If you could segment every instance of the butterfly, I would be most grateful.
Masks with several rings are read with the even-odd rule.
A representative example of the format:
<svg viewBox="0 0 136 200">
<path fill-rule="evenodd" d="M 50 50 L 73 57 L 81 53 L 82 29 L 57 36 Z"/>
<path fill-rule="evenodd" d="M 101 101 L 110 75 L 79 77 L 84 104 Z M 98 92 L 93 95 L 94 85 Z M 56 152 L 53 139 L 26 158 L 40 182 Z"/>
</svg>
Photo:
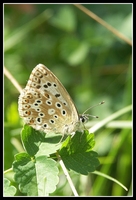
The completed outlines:
<svg viewBox="0 0 136 200">
<path fill-rule="evenodd" d="M 19 114 L 24 120 L 24 122 L 34 128 L 34 129 L 42 131 L 46 133 L 61 133 L 62 135 L 66 134 L 70 134 L 75 131 L 83 129 L 83 124 L 88 121 L 88 115 L 86 114 L 79 115 L 79 114 L 69 94 L 65 88 L 59 80 L 47 67 L 42 64 L 38 64 L 32 71 L 26 86 L 22 91 L 19 97 L 18 104 L 18 108 Z"/>
</svg>

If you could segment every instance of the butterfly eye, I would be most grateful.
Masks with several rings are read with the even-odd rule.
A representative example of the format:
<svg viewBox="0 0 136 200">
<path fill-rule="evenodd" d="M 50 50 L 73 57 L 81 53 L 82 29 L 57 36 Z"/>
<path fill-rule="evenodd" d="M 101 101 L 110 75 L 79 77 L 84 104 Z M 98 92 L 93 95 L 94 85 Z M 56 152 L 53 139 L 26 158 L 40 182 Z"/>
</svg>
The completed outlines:
<svg viewBox="0 0 136 200">
<path fill-rule="evenodd" d="M 79 118 L 80 122 L 85 123 L 88 121 L 88 117 L 85 115 L 81 115 Z"/>
</svg>

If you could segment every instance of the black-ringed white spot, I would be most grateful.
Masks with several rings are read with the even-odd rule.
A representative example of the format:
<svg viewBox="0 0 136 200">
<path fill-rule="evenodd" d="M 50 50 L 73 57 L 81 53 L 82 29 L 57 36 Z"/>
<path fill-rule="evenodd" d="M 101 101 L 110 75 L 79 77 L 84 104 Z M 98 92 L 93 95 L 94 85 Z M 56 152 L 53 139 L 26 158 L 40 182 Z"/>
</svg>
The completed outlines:
<svg viewBox="0 0 136 200">
<path fill-rule="evenodd" d="M 61 113 L 64 117 L 66 114 L 66 110 L 62 109 L 64 110 L 61 110 Z"/>
<path fill-rule="evenodd" d="M 38 117 L 37 116 L 36 121 L 39 125 L 40 124 L 42 123 L 42 118 Z"/>
<path fill-rule="evenodd" d="M 47 82 L 47 85 L 49 86 L 53 85 L 49 82 Z"/>
<path fill-rule="evenodd" d="M 51 119 L 48 121 L 52 124 L 54 124 L 56 122 L 52 119 Z"/>
<path fill-rule="evenodd" d="M 41 117 L 44 117 L 45 115 L 45 114 L 41 112 L 37 114 Z"/>
<path fill-rule="evenodd" d="M 46 104 L 50 106 L 52 105 L 52 102 L 49 100 L 48 101 L 47 99 Z"/>
<path fill-rule="evenodd" d="M 56 119 L 58 119 L 58 115 L 57 116 L 56 114 L 52 116 Z"/>
<path fill-rule="evenodd" d="M 53 83 L 53 86 L 56 87 L 57 87 L 56 83 Z"/>
<path fill-rule="evenodd" d="M 42 102 L 42 101 L 38 99 L 38 100 L 35 101 L 36 103 L 41 104 Z"/>
<path fill-rule="evenodd" d="M 34 103 L 34 106 L 39 106 L 39 104 L 38 103 Z"/>
<path fill-rule="evenodd" d="M 42 110 L 39 108 L 34 109 L 38 112 L 40 112 Z"/>
<path fill-rule="evenodd" d="M 48 87 L 45 83 L 43 86 L 44 88 L 48 88 Z"/>
<path fill-rule="evenodd" d="M 67 103 L 65 102 L 63 102 L 63 105 L 67 106 Z"/>
<path fill-rule="evenodd" d="M 43 128 L 47 128 L 48 126 L 47 122 L 46 124 L 45 122 L 42 126 Z"/>
<path fill-rule="evenodd" d="M 57 103 L 56 101 L 55 106 L 60 109 L 62 106 L 58 101 Z"/>
</svg>

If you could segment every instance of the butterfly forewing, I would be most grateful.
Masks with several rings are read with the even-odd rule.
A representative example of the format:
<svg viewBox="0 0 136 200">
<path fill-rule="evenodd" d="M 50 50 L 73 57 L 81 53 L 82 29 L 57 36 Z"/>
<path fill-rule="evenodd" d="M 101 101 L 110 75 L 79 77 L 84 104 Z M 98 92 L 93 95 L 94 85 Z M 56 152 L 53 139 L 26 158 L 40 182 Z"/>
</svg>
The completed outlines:
<svg viewBox="0 0 136 200">
<path fill-rule="evenodd" d="M 53 132 L 65 134 L 63 133 L 70 133 L 76 130 L 79 122 L 79 116 L 76 108 L 70 96 L 64 87 L 58 79 L 48 68 L 41 64 L 39 64 L 33 69 L 29 79 L 25 88 L 22 92 L 19 97 L 19 112 L 20 116 L 24 118 L 25 122 L 34 128 L 38 130 L 42 130 L 46 133 Z"/>
</svg>

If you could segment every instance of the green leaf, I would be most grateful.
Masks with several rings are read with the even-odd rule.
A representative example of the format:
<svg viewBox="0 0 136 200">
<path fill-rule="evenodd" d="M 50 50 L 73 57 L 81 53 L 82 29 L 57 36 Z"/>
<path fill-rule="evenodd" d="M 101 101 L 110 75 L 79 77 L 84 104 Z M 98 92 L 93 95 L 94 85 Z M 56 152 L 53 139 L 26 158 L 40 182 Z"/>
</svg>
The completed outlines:
<svg viewBox="0 0 136 200">
<path fill-rule="evenodd" d="M 56 186 L 59 180 L 58 175 L 58 169 L 56 166 L 56 162 L 53 160 L 44 156 L 37 156 L 35 160 L 30 157 L 27 153 L 20 153 L 16 155 L 15 158 L 16 159 L 13 164 L 13 169 L 15 173 L 14 180 L 19 184 L 19 188 L 22 193 L 27 194 L 27 196 L 46 196 L 50 193 L 54 192 L 56 188 Z"/>
<path fill-rule="evenodd" d="M 44 142 L 41 143 L 39 147 L 39 150 L 36 155 L 37 156 L 45 155 L 48 156 L 51 154 L 55 153 L 59 148 L 60 150 L 61 143 L 58 142 L 61 140 L 62 136 L 61 134 L 47 134 L 45 139 Z"/>
<path fill-rule="evenodd" d="M 52 159 L 48 158 L 45 156 L 40 156 L 36 158 L 36 164 L 35 162 L 36 170 L 37 179 L 38 189 L 38 196 L 46 196 L 50 193 L 54 192 L 56 189 L 56 185 L 57 185 L 59 180 L 58 175 L 59 171 L 57 167 L 56 166 L 56 162 Z"/>
<path fill-rule="evenodd" d="M 86 175 L 90 172 L 93 172 L 99 164 L 99 160 L 97 158 L 98 154 L 96 152 L 92 151 L 93 146 L 94 148 L 95 143 L 94 138 L 94 134 L 89 134 L 89 132 L 88 131 L 84 131 L 84 133 L 76 132 L 76 133 L 72 139 L 69 136 L 64 143 L 63 143 L 59 153 L 64 163 L 68 170 L 72 169 L 73 170 L 79 173 Z"/>
<path fill-rule="evenodd" d="M 44 137 L 40 132 L 35 130 L 31 127 L 27 125 L 24 125 L 24 127 L 21 134 L 21 138 L 25 149 L 30 156 L 34 156 L 37 152 L 39 150 L 39 146 L 41 143 L 41 141 L 44 141 Z"/>
<path fill-rule="evenodd" d="M 62 136 L 61 134 L 47 134 L 47 136 L 44 132 L 43 134 L 39 131 L 37 131 L 31 127 L 25 124 L 21 134 L 21 138 L 25 149 L 30 156 L 39 155 L 45 155 L 49 156 L 50 154 L 54 153 L 59 149 L 61 144 L 58 144 Z"/>
<path fill-rule="evenodd" d="M 21 192 L 27 194 L 29 196 L 36 196 L 38 195 L 37 184 L 36 174 L 35 165 L 34 161 L 32 161 L 30 156 L 26 153 L 20 153 L 15 156 L 15 161 L 13 163 L 13 171 L 15 172 L 15 176 L 14 177 L 15 181 L 19 184 L 19 188 Z"/>
<path fill-rule="evenodd" d="M 4 195 L 5 197 L 14 196 L 16 192 L 16 188 L 14 186 L 10 185 L 10 181 L 6 178 L 4 178 Z"/>
</svg>

